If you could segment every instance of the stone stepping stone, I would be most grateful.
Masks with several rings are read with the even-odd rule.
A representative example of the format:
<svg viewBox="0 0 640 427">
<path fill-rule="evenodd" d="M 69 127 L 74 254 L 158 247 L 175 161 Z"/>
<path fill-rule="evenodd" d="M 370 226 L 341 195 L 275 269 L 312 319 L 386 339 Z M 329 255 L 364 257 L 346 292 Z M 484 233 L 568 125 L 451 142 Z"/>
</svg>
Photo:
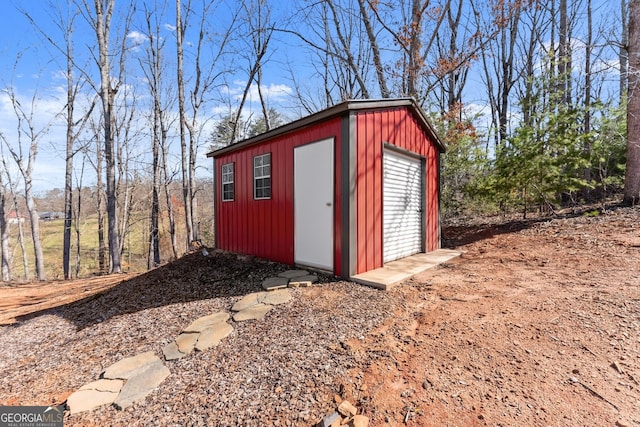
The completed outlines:
<svg viewBox="0 0 640 427">
<path fill-rule="evenodd" d="M 163 354 L 166 361 L 179 359 L 189 354 L 195 349 L 201 351 L 216 345 L 233 330 L 232 326 L 226 323 L 230 316 L 225 312 L 218 312 L 198 318 L 194 321 L 186 328 L 171 342 L 163 348 Z"/>
<path fill-rule="evenodd" d="M 183 332 L 201 332 L 206 329 L 216 324 L 223 323 L 227 321 L 230 317 L 228 313 L 224 312 L 218 312 L 207 316 L 202 317 L 197 319 L 188 326 Z"/>
<path fill-rule="evenodd" d="M 251 293 L 243 297 L 232 306 L 231 310 L 235 312 L 241 311 L 258 304 L 258 293 Z"/>
<path fill-rule="evenodd" d="M 106 368 L 101 375 L 101 379 L 85 385 L 75 392 L 71 394 L 67 400 L 67 404 L 72 414 L 92 410 L 102 405 L 112 404 L 118 409 L 123 409 L 143 399 L 162 383 L 170 374 L 169 370 L 155 354 L 150 351 L 131 357 L 123 359 Z"/>
<path fill-rule="evenodd" d="M 288 278 L 278 277 L 272 277 L 265 279 L 262 283 L 262 288 L 268 291 L 285 288 L 288 286 L 289 280 Z"/>
<path fill-rule="evenodd" d="M 91 410 L 104 405 L 111 405 L 116 399 L 120 391 L 124 384 L 124 381 L 119 379 L 114 380 L 108 379 L 101 379 L 85 385 L 78 390 L 70 395 L 67 400 L 67 404 L 71 414 L 74 414 Z"/>
<path fill-rule="evenodd" d="M 101 375 L 102 378 L 111 379 L 128 379 L 139 372 L 142 368 L 159 360 L 152 350 L 135 356 L 123 359 L 106 368 Z"/>
<path fill-rule="evenodd" d="M 274 307 L 273 305 L 263 304 L 260 303 L 244 309 L 234 314 L 233 318 L 235 322 L 240 322 L 250 320 L 262 320 L 269 311 Z"/>
<path fill-rule="evenodd" d="M 191 353 L 195 347 L 198 339 L 199 333 L 184 333 L 184 332 L 175 337 L 175 342 L 177 346 L 178 351 L 185 355 Z"/>
<path fill-rule="evenodd" d="M 292 279 L 304 276 L 309 275 L 309 272 L 305 270 L 289 270 L 278 274 L 278 277 L 289 279 Z"/>
<path fill-rule="evenodd" d="M 214 346 L 217 346 L 220 342 L 223 339 L 227 336 L 233 331 L 233 327 L 229 324 L 225 322 L 216 324 L 204 330 L 200 333 L 196 344 L 195 349 L 199 351 L 203 351 Z"/>
<path fill-rule="evenodd" d="M 286 288 L 274 291 L 253 293 L 246 295 L 234 304 L 231 309 L 232 311 L 239 312 L 251 307 L 259 304 L 276 305 L 283 304 L 290 301 L 292 297 L 290 293 Z"/>
<path fill-rule="evenodd" d="M 278 305 L 283 304 L 289 302 L 292 298 L 290 293 L 287 289 L 283 289 L 270 292 L 263 292 L 258 294 L 258 302 L 261 303 L 271 305 Z"/>
<path fill-rule="evenodd" d="M 137 370 L 125 383 L 113 404 L 118 409 L 124 409 L 145 398 L 165 380 L 170 374 L 169 370 L 158 357 L 154 362 L 146 365 Z"/>
</svg>

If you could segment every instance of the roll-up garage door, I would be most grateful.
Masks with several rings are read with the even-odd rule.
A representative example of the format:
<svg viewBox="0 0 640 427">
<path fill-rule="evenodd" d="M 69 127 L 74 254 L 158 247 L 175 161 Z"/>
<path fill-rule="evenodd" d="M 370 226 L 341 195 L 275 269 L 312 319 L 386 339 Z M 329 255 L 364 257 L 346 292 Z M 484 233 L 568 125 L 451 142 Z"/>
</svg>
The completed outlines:
<svg viewBox="0 0 640 427">
<path fill-rule="evenodd" d="M 402 258 L 422 251 L 422 169 L 420 160 L 386 149 L 383 156 L 383 262 L 387 262 Z"/>
</svg>

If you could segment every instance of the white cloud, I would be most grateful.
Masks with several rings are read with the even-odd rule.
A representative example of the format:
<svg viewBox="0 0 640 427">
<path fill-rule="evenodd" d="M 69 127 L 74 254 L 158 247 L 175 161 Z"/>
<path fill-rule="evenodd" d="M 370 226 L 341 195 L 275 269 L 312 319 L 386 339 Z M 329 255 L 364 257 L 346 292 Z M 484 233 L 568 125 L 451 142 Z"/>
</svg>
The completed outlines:
<svg viewBox="0 0 640 427">
<path fill-rule="evenodd" d="M 293 90 L 291 87 L 284 84 L 276 84 L 272 83 L 268 85 L 263 85 L 260 87 L 263 97 L 270 102 L 278 102 L 283 100 L 292 94 Z M 221 89 L 221 92 L 228 94 L 235 100 L 240 101 L 242 97 L 247 81 L 235 80 L 232 87 L 226 86 Z M 247 94 L 247 103 L 260 103 L 260 95 L 258 91 L 258 84 L 252 83 Z"/>
<path fill-rule="evenodd" d="M 164 28 L 169 31 L 174 32 L 176 30 L 176 26 L 168 23 L 166 23 L 165 25 L 164 23 Z"/>
<path fill-rule="evenodd" d="M 140 32 L 134 30 L 127 34 L 126 38 L 132 42 L 134 46 L 138 46 L 145 43 L 148 39 L 148 36 Z"/>
</svg>

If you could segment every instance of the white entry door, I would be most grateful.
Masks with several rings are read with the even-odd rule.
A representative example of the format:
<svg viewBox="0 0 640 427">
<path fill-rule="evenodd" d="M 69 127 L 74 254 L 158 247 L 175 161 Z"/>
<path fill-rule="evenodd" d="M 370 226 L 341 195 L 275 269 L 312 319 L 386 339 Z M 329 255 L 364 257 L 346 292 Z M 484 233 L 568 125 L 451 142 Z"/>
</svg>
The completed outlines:
<svg viewBox="0 0 640 427">
<path fill-rule="evenodd" d="M 383 261 L 387 262 L 406 257 L 422 251 L 422 168 L 420 160 L 389 150 L 385 150 L 383 156 Z"/>
<path fill-rule="evenodd" d="M 321 141 L 294 148 L 294 220 L 295 224 L 294 251 L 296 263 L 333 271 L 334 233 L 334 139 L 327 139 Z"/>
</svg>

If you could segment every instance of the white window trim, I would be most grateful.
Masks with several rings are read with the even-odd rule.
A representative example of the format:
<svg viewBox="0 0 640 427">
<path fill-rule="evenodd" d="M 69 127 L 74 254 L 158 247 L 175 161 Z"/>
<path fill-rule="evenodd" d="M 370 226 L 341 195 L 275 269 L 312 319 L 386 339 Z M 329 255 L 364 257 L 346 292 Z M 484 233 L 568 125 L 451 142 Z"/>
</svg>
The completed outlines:
<svg viewBox="0 0 640 427">
<path fill-rule="evenodd" d="M 267 153 L 260 155 L 253 157 L 253 178 L 254 176 L 253 185 L 254 200 L 266 200 L 271 199 L 271 192 L 272 188 L 271 181 L 271 153 Z M 270 182 L 269 187 L 269 197 L 257 197 L 257 183 L 259 179 L 263 179 L 268 177 Z M 270 159 L 268 165 L 270 170 L 269 174 L 264 174 L 264 169 L 265 165 L 264 160 L 266 158 Z M 255 162 L 259 159 L 263 159 L 262 164 L 258 167 Z M 260 175 L 257 174 L 257 170 L 259 167 Z"/>
<path fill-rule="evenodd" d="M 235 171 L 234 164 L 232 161 L 231 163 L 223 164 L 221 168 L 222 195 L 222 202 L 231 201 L 235 201 Z M 225 198 L 225 184 L 233 184 L 233 193 L 232 198 Z M 229 176 L 232 177 L 230 181 L 228 180 Z M 230 169 L 230 174 L 228 170 L 228 169 Z"/>
</svg>

